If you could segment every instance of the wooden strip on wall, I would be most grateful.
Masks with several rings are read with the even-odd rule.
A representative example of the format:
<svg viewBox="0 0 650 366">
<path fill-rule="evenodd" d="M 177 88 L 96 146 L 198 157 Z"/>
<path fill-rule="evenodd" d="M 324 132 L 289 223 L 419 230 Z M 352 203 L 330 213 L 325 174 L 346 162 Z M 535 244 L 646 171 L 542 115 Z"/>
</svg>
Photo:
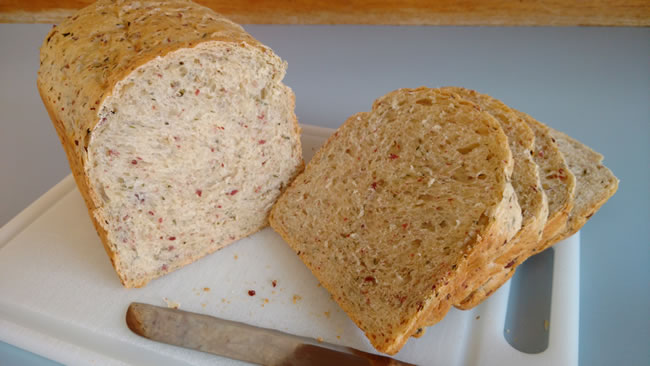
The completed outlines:
<svg viewBox="0 0 650 366">
<path fill-rule="evenodd" d="M 506 26 L 650 26 L 650 0 L 452 0 L 329 0 L 195 0 L 201 4 L 207 6 L 241 24 L 364 24 L 387 25 L 483 25 Z M 0 22 L 11 23 L 59 23 L 78 9 L 92 3 L 92 0 L 0 0 Z"/>
</svg>

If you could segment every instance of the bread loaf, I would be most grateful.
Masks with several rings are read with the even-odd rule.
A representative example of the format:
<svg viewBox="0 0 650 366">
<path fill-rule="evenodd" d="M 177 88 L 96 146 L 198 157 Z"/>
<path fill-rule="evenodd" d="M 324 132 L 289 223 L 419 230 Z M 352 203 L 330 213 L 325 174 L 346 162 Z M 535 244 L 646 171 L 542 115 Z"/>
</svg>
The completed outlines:
<svg viewBox="0 0 650 366">
<path fill-rule="evenodd" d="M 68 157 L 73 174 L 106 250 L 124 286 L 138 287 L 266 226 L 268 212 L 278 196 L 302 167 L 299 130 L 294 112 L 294 94 L 282 82 L 287 64 L 237 25 L 206 8 L 184 0 L 135 2 L 101 0 L 82 10 L 50 31 L 41 48 L 38 88 Z"/>
<path fill-rule="evenodd" d="M 510 182 L 514 162 L 505 135 L 495 119 L 476 105 L 451 94 L 433 89 L 420 88 L 396 90 L 376 100 L 371 111 L 352 115 L 316 154 L 303 173 L 297 177 L 271 210 L 270 225 L 285 239 L 338 303 L 365 333 L 372 344 L 378 351 L 395 354 L 420 326 L 442 318 L 457 300 L 455 290 L 473 270 L 472 266 L 482 262 L 499 246 L 517 233 L 521 225 L 521 211 Z"/>
</svg>

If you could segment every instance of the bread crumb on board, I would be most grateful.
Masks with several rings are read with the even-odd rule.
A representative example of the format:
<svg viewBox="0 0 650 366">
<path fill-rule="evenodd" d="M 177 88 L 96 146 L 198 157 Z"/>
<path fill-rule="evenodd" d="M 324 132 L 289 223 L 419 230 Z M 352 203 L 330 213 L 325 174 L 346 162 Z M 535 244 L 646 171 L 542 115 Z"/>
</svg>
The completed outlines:
<svg viewBox="0 0 650 366">
<path fill-rule="evenodd" d="M 170 308 L 175 309 L 179 309 L 181 304 L 174 301 L 173 301 L 166 297 L 163 298 L 163 299 L 166 304 L 167 307 Z"/>
<path fill-rule="evenodd" d="M 316 340 L 320 343 L 324 343 L 322 342 L 324 341 L 322 337 L 318 337 Z"/>
<path fill-rule="evenodd" d="M 293 303 L 295 304 L 302 299 L 302 297 L 296 294 L 294 294 L 292 300 Z"/>
</svg>

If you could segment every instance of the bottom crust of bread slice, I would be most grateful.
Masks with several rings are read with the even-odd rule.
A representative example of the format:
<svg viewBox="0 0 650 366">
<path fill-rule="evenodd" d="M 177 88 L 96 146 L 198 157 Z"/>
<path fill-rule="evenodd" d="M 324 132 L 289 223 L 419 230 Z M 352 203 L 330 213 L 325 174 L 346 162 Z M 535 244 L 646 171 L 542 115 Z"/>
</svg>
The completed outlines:
<svg viewBox="0 0 650 366">
<path fill-rule="evenodd" d="M 495 119 L 472 103 L 435 89 L 420 88 L 396 90 L 376 100 L 371 111 L 353 115 L 333 134 L 272 208 L 270 225 L 283 237 L 342 308 L 366 335 L 375 349 L 388 354 L 396 354 L 413 333 L 431 319 L 441 319 L 455 301 L 454 290 L 472 270 L 470 264 L 514 236 L 521 226 L 521 210 L 509 181 L 514 163 L 505 135 Z"/>
<path fill-rule="evenodd" d="M 485 283 L 474 291 L 457 305 L 458 308 L 466 310 L 474 307 L 479 304 L 493 293 L 512 277 L 516 268 L 529 257 L 541 251 L 544 247 L 543 243 L 547 242 L 565 230 L 570 212 L 574 205 L 574 200 L 576 180 L 569 167 L 564 156 L 552 135 L 550 128 L 526 114 L 515 110 L 519 117 L 531 128 L 535 135 L 535 148 L 533 158 L 538 166 L 543 189 L 548 199 L 549 213 L 540 241 L 530 241 L 514 246 L 494 262 L 501 270 L 491 272 Z"/>
</svg>

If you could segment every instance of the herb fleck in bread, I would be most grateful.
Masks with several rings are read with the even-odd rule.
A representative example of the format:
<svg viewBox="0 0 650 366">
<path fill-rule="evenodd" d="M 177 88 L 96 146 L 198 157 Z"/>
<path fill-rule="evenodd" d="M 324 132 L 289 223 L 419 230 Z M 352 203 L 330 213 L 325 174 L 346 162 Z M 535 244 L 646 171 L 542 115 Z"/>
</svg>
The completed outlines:
<svg viewBox="0 0 650 366">
<path fill-rule="evenodd" d="M 357 114 L 349 118 L 316 154 L 303 173 L 297 177 L 271 210 L 270 225 L 284 238 L 379 351 L 395 354 L 419 327 L 433 319 L 441 319 L 455 301 L 455 290 L 472 270 L 471 266 L 480 263 L 505 241 L 511 239 L 521 227 L 521 211 L 509 180 L 514 164 L 505 135 L 495 119 L 472 103 L 436 89 L 398 89 L 375 101 L 372 111 Z"/>
<path fill-rule="evenodd" d="M 464 284 L 458 289 L 460 297 L 464 299 L 483 284 L 484 280 L 501 271 L 503 266 L 493 262 L 505 252 L 514 257 L 521 248 L 531 248 L 536 246 L 540 238 L 548 216 L 548 202 L 541 185 L 537 165 L 532 157 L 535 143 L 535 135 L 525 122 L 518 117 L 513 110 L 497 99 L 475 91 L 457 87 L 446 87 L 442 90 L 454 93 L 476 104 L 494 117 L 500 124 L 508 138 L 509 146 L 514 158 L 514 167 L 512 177 L 512 182 L 522 213 L 522 221 L 521 230 L 495 253 L 488 263 L 476 267 L 477 272 L 468 278 Z M 462 308 L 462 302 L 456 306 Z"/>
<path fill-rule="evenodd" d="M 264 227 L 272 204 L 302 166 L 299 130 L 294 112 L 294 96 L 290 89 L 281 83 L 287 65 L 269 49 L 255 40 L 240 27 L 206 8 L 183 0 L 134 2 L 102 0 L 86 8 L 51 31 L 42 45 L 38 88 L 66 152 L 74 175 L 105 248 L 123 284 L 127 287 L 138 287 Z"/>
</svg>

